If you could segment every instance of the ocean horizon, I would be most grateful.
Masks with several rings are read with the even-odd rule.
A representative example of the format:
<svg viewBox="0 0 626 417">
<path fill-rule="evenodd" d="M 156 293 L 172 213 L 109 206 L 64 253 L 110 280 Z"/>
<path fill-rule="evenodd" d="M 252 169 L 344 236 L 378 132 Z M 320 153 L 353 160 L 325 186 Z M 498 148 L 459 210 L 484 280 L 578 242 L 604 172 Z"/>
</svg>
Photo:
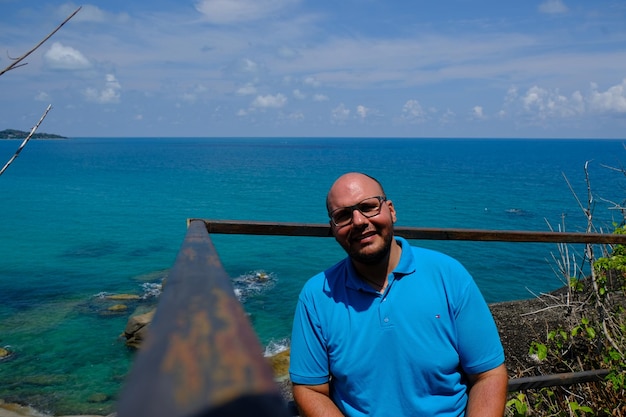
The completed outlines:
<svg viewBox="0 0 626 417">
<path fill-rule="evenodd" d="M 624 175 L 620 170 L 625 153 L 623 140 L 546 139 L 274 138 L 116 138 L 96 137 L 31 141 L 0 179 L 0 218 L 0 345 L 13 353 L 0 363 L 0 399 L 28 404 L 53 414 L 106 414 L 112 411 L 134 355 L 119 337 L 131 315 L 150 310 L 157 304 L 161 282 L 174 262 L 185 235 L 187 218 L 316 223 L 326 223 L 325 194 L 336 177 L 347 171 L 362 171 L 379 179 L 398 211 L 398 225 L 415 227 L 547 231 L 551 228 L 574 232 L 584 231 L 588 224 L 580 205 L 586 207 L 588 198 L 585 164 L 588 170 L 595 226 L 608 233 L 624 219 L 615 205 L 624 199 Z M 214 235 L 210 236 L 261 341 L 270 354 L 288 346 L 292 315 L 298 292 L 308 278 L 346 256 L 332 238 Z M 556 245 L 538 243 L 411 241 L 415 245 L 437 249 L 462 261 L 474 278 L 489 303 L 529 298 L 565 285 L 555 270 Z M 14 153 L 21 140 L 0 140 L 0 160 L 4 164 Z M 138 299 L 127 303 L 124 311 L 110 309 L 121 302 L 107 297 L 116 294 L 137 294 Z M 571 245 L 575 261 L 582 259 L 582 245 Z M 255 276 L 263 272 L 270 278 L 260 283 Z"/>
</svg>

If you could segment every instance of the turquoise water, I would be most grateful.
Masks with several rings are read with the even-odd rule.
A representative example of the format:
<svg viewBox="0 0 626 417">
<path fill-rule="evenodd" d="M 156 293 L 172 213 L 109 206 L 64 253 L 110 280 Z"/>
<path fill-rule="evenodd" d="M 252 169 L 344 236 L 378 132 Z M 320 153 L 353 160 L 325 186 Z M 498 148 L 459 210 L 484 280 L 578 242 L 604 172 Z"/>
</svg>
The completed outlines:
<svg viewBox="0 0 626 417">
<path fill-rule="evenodd" d="M 187 217 L 325 223 L 324 196 L 333 179 L 345 171 L 360 170 L 380 178 L 398 211 L 398 225 L 546 231 L 548 220 L 555 228 L 564 218 L 567 231 L 584 231 L 585 220 L 564 178 L 565 174 L 584 203 L 587 195 L 583 166 L 589 159 L 597 225 L 610 226 L 611 221 L 622 219 L 606 200 L 622 202 L 624 176 L 601 165 L 620 166 L 625 154 L 622 141 L 562 140 L 306 139 L 80 138 L 68 140 L 32 141 L 0 179 L 0 343 L 15 354 L 0 363 L 0 398 L 22 401 L 55 413 L 107 413 L 113 410 L 116 396 L 133 356 L 119 337 L 130 315 L 154 307 L 158 285 L 173 263 L 185 233 Z M 217 236 L 212 239 L 263 344 L 271 347 L 285 345 L 297 294 L 304 281 L 324 266 L 329 266 L 344 255 L 332 239 L 316 238 Z M 488 302 L 526 298 L 562 286 L 549 261 L 555 245 L 457 242 L 413 242 L 442 250 L 460 259 L 474 275 Z M 104 297 L 118 292 L 141 295 L 124 313 L 110 313 L 107 308 L 118 303 Z M 20 141 L 0 141 L 0 161 L 5 162 L 19 146 Z M 253 278 L 258 270 L 268 273 L 271 279 L 261 287 Z"/>
</svg>

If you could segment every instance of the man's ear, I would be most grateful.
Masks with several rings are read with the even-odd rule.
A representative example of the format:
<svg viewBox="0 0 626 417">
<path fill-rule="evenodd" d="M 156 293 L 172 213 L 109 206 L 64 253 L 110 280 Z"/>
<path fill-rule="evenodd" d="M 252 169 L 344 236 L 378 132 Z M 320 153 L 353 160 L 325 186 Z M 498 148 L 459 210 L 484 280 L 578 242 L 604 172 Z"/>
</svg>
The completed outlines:
<svg viewBox="0 0 626 417">
<path fill-rule="evenodd" d="M 388 205 L 391 215 L 392 223 L 395 223 L 397 220 L 397 216 L 395 208 L 392 201 L 391 200 L 387 200 L 386 202 Z"/>
<path fill-rule="evenodd" d="M 333 237 L 336 237 L 336 229 L 333 223 L 332 224 L 332 220 L 329 220 L 329 224 L 331 231 Z"/>
</svg>

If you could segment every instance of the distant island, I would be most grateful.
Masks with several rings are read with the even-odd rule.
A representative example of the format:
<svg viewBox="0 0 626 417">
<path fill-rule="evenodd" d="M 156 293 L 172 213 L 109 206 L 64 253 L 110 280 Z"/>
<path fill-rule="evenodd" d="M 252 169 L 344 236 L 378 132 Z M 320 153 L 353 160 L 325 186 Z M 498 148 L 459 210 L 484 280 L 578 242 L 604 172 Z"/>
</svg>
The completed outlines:
<svg viewBox="0 0 626 417">
<path fill-rule="evenodd" d="M 30 132 L 28 132 L 12 129 L 8 129 L 0 131 L 0 139 L 25 139 Z M 31 138 L 34 139 L 67 139 L 66 137 L 54 134 L 44 133 L 34 133 Z"/>
</svg>

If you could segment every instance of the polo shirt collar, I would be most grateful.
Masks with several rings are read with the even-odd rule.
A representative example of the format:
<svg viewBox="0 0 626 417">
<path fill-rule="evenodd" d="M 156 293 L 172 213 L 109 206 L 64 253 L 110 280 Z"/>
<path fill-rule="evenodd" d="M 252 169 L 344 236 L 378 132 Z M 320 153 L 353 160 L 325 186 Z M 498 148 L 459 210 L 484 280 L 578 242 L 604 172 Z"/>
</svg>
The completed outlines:
<svg viewBox="0 0 626 417">
<path fill-rule="evenodd" d="M 403 237 L 394 236 L 395 240 L 402 247 L 401 257 L 396 267 L 393 271 L 393 279 L 399 279 L 406 275 L 410 274 L 414 272 L 413 261 L 414 256 L 409 244 Z M 371 288 L 364 280 L 360 279 L 356 270 L 349 257 L 345 260 L 347 265 L 348 273 L 346 285 L 349 288 L 357 290 L 362 289 L 371 290 Z"/>
<path fill-rule="evenodd" d="M 404 238 L 396 236 L 395 238 L 396 242 L 402 247 L 401 257 L 396 268 L 392 271 L 396 279 L 401 277 L 412 273 L 415 271 L 414 265 L 414 255 L 409 243 Z"/>
</svg>

